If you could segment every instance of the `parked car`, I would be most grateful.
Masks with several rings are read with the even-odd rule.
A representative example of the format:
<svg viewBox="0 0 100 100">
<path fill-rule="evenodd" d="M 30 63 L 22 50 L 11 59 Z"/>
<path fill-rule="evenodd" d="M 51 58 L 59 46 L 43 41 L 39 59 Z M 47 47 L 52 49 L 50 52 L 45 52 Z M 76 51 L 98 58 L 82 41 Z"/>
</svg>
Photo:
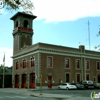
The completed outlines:
<svg viewBox="0 0 100 100">
<path fill-rule="evenodd" d="M 100 89 L 100 83 L 94 82 L 93 81 L 94 85 L 95 90 L 96 89 Z"/>
<path fill-rule="evenodd" d="M 85 89 L 85 86 L 83 84 L 77 83 L 71 83 L 72 85 L 76 85 L 77 89 Z"/>
<path fill-rule="evenodd" d="M 82 83 L 85 87 L 85 89 L 92 88 L 94 88 L 94 84 L 93 81 L 89 80 L 85 80 L 87 81 L 82 81 Z"/>
<path fill-rule="evenodd" d="M 69 84 L 71 83 L 64 83 L 60 85 L 56 88 L 61 89 L 68 89 L 66 90 L 72 89 L 76 89 L 78 88 L 74 85 Z"/>
</svg>

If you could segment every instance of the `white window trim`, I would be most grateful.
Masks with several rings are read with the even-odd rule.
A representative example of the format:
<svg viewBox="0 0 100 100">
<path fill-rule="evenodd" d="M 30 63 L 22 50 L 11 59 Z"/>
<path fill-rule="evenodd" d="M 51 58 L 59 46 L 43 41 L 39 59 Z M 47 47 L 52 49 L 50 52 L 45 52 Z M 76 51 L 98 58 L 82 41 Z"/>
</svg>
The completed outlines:
<svg viewBox="0 0 100 100">
<path fill-rule="evenodd" d="M 47 56 L 46 60 L 47 68 L 53 68 L 53 56 Z M 52 66 L 50 67 L 48 67 L 48 57 L 51 57 L 52 59 Z"/>
<path fill-rule="evenodd" d="M 19 60 L 15 61 L 15 69 L 18 70 L 19 68 Z M 18 69 L 16 69 L 16 64 L 18 61 Z"/>
<path fill-rule="evenodd" d="M 64 66 L 65 64 L 65 69 L 70 69 L 70 58 L 65 58 L 65 63 Z M 66 68 L 66 59 L 69 59 L 69 68 Z"/>
<path fill-rule="evenodd" d="M 27 60 L 28 59 L 24 58 L 22 60 L 22 68 L 24 69 L 28 68 L 27 67 Z M 26 62 L 26 67 L 24 68 L 23 67 L 23 63 L 24 59 Z"/>
<path fill-rule="evenodd" d="M 34 57 L 36 56 L 32 56 L 30 57 L 29 66 L 31 68 L 35 68 L 35 66 L 33 67 L 31 67 L 31 58 L 36 58 Z M 35 60 L 36 60 L 37 59 L 35 59 Z M 34 62 L 35 64 L 35 61 Z"/>
<path fill-rule="evenodd" d="M 85 68 L 87 69 L 85 70 L 90 70 L 90 61 L 89 60 L 86 60 L 85 65 L 86 68 L 86 62 L 88 61 L 89 63 L 89 69 Z"/>
<path fill-rule="evenodd" d="M 96 61 L 96 71 L 100 71 L 100 70 L 97 69 L 97 62 L 99 62 L 99 64 L 100 64 L 100 61 Z M 99 66 L 100 66 L 100 65 Z"/>
<path fill-rule="evenodd" d="M 76 70 L 80 70 L 81 68 L 80 69 L 81 65 L 81 60 L 79 59 L 75 59 L 75 68 Z M 79 60 L 79 68 L 77 68 L 76 63 L 77 60 Z"/>
<path fill-rule="evenodd" d="M 81 73 L 76 73 L 76 83 L 78 83 L 77 80 L 77 74 L 80 74 L 80 82 L 81 80 Z"/>
</svg>

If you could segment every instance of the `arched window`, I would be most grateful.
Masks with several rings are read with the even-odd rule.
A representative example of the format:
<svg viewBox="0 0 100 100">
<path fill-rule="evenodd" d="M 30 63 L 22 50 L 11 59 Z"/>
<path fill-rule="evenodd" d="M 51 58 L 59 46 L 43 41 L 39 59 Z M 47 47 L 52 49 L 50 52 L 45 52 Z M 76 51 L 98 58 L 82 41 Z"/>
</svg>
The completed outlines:
<svg viewBox="0 0 100 100">
<path fill-rule="evenodd" d="M 29 28 L 29 25 L 27 20 L 24 20 L 24 25 L 23 26 L 27 28 Z"/>
<path fill-rule="evenodd" d="M 18 27 L 18 21 L 16 21 L 15 27 Z"/>
</svg>

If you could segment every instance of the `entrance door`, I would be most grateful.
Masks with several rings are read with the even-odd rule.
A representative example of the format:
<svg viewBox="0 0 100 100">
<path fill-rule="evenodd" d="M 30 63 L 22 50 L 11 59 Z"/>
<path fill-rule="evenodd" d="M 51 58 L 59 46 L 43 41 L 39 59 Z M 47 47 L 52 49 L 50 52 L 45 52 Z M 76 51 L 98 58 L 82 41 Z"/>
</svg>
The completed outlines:
<svg viewBox="0 0 100 100">
<path fill-rule="evenodd" d="M 98 83 L 100 83 L 100 73 L 98 76 Z"/>
<path fill-rule="evenodd" d="M 69 73 L 66 73 L 66 82 L 70 82 L 69 75 Z"/>
<path fill-rule="evenodd" d="M 22 77 L 22 88 L 26 88 L 27 87 L 26 80 L 26 74 L 23 74 Z"/>
<path fill-rule="evenodd" d="M 31 73 L 30 76 L 30 86 L 31 88 L 35 88 L 35 73 Z"/>
<path fill-rule="evenodd" d="M 48 88 L 52 88 L 52 76 L 48 76 Z"/>
<path fill-rule="evenodd" d="M 19 75 L 15 75 L 15 88 L 19 88 Z"/>
</svg>

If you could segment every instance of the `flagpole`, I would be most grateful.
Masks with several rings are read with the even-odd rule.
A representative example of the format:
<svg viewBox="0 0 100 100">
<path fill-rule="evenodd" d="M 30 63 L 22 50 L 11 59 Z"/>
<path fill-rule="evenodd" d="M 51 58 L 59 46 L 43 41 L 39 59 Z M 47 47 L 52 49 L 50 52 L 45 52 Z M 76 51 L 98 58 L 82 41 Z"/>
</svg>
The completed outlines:
<svg viewBox="0 0 100 100">
<path fill-rule="evenodd" d="M 5 64 L 3 64 L 3 89 L 4 87 L 4 68 Z"/>
<path fill-rule="evenodd" d="M 4 75 L 5 77 L 4 73 L 5 61 L 5 54 L 4 52 L 3 64 L 3 81 L 2 86 L 4 89 Z"/>
</svg>

